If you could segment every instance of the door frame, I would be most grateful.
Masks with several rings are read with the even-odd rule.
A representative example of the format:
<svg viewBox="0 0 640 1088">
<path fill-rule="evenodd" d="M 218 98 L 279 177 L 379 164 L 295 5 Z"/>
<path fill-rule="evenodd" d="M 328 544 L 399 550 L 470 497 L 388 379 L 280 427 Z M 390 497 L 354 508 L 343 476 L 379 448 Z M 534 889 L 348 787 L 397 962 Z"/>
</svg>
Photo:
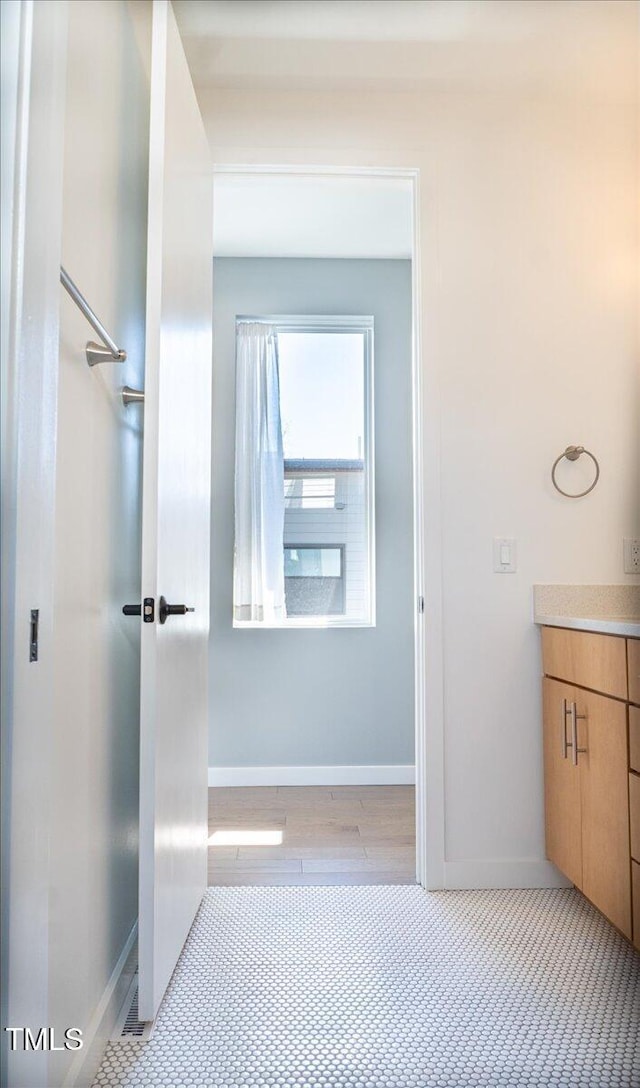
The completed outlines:
<svg viewBox="0 0 640 1088">
<path fill-rule="evenodd" d="M 410 182 L 412 194 L 412 410 L 413 528 L 414 647 L 414 715 L 416 794 L 416 875 L 418 883 L 427 890 L 444 889 L 445 838 L 444 833 L 444 720 L 441 527 L 439 413 L 438 389 L 431 356 L 424 351 L 423 294 L 421 272 L 421 173 L 418 167 L 347 167 L 331 165 L 270 164 L 254 162 L 214 162 L 213 176 L 228 174 L 271 177 L 276 176 L 400 179 Z M 429 533 L 426 526 L 426 508 L 429 512 Z"/>
</svg>

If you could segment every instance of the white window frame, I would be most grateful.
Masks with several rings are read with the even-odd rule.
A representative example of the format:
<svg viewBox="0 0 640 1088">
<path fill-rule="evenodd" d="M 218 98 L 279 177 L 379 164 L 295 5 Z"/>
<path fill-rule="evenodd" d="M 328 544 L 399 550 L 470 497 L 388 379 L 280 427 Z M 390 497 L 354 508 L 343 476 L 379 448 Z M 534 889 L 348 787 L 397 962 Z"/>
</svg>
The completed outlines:
<svg viewBox="0 0 640 1088">
<path fill-rule="evenodd" d="M 350 332 L 363 334 L 364 360 L 364 422 L 363 457 L 365 468 L 365 537 L 369 577 L 368 582 L 368 620 L 354 620 L 339 616 L 320 616 L 288 617 L 277 623 L 233 620 L 234 629 L 249 629 L 340 628 L 372 628 L 376 625 L 375 511 L 375 447 L 374 422 L 374 315 L 261 315 L 236 315 L 236 326 L 242 322 L 258 322 L 274 326 L 277 332 L 300 333 L 344 334 Z"/>
</svg>

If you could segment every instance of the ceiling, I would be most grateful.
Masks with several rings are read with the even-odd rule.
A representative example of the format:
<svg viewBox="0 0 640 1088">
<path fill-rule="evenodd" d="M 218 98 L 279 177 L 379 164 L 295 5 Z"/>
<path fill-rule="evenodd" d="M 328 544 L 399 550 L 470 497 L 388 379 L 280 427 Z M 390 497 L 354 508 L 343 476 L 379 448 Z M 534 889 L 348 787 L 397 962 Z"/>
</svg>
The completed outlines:
<svg viewBox="0 0 640 1088">
<path fill-rule="evenodd" d="M 412 249 L 412 190 L 409 180 L 395 177 L 367 178 L 273 174 L 249 175 L 220 173 L 214 176 L 214 255 L 230 257 L 410 258 Z"/>
<path fill-rule="evenodd" d="M 172 0 L 196 90 L 205 87 L 335 90 L 345 88 L 419 89 L 435 85 L 479 84 L 490 89 L 508 80 L 513 84 L 537 87 L 589 79 L 591 83 L 606 86 L 637 61 L 637 0 L 386 0 Z"/>
<path fill-rule="evenodd" d="M 477 0 L 177 0 L 173 0 L 182 29 L 189 35 L 243 38 L 338 40 L 421 40 L 446 39 L 470 32 L 478 24 Z"/>
<path fill-rule="evenodd" d="M 637 70 L 637 0 L 315 0 L 172 0 L 202 113 L 214 111 L 223 93 L 312 92 L 468 90 L 504 94 L 568 91 L 585 103 L 592 92 L 597 98 L 635 94 Z M 411 197 L 407 182 L 394 177 L 381 181 L 276 175 L 256 177 L 218 174 L 215 181 L 215 253 L 220 256 L 408 258 L 411 254 Z"/>
</svg>

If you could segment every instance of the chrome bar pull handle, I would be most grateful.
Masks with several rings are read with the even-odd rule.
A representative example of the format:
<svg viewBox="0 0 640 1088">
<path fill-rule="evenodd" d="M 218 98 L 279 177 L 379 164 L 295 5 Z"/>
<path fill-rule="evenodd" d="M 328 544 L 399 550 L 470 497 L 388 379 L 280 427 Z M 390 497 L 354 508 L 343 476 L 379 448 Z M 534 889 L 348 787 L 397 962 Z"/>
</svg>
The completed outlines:
<svg viewBox="0 0 640 1088">
<path fill-rule="evenodd" d="M 578 767 L 578 758 L 579 754 L 587 752 L 587 748 L 578 746 L 578 741 L 577 724 L 578 720 L 586 720 L 587 714 L 578 714 L 576 702 L 574 700 L 571 704 L 572 738 L 572 742 L 570 746 L 572 747 L 572 761 L 574 766 Z"/>
<path fill-rule="evenodd" d="M 568 759 L 567 752 L 568 748 L 573 747 L 572 743 L 567 740 L 567 717 L 571 715 L 571 710 L 565 697 L 563 700 L 563 706 L 561 720 L 562 757 L 564 759 Z"/>
</svg>

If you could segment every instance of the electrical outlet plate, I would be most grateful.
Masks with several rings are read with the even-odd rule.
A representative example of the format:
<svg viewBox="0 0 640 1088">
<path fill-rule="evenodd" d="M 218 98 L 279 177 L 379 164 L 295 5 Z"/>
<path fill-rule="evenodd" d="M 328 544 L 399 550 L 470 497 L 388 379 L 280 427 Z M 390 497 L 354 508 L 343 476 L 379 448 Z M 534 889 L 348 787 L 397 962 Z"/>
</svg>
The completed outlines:
<svg viewBox="0 0 640 1088">
<path fill-rule="evenodd" d="M 624 569 L 624 573 L 629 574 L 636 574 L 640 575 L 640 539 L 634 538 L 623 538 Z"/>
</svg>

